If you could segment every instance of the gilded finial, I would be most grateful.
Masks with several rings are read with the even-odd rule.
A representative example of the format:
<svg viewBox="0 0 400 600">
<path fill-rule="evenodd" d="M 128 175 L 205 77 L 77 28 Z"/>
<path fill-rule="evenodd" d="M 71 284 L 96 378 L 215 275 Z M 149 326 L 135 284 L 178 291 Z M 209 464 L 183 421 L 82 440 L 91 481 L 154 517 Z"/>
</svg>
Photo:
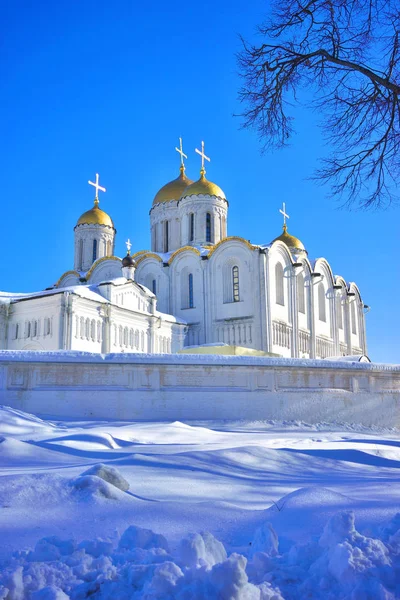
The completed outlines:
<svg viewBox="0 0 400 600">
<path fill-rule="evenodd" d="M 175 149 L 180 155 L 180 163 L 181 161 L 180 170 L 182 176 L 183 176 L 185 171 L 184 158 L 188 158 L 186 154 L 183 151 L 182 143 L 182 139 L 183 138 L 179 137 L 179 143 L 180 141 L 179 148 L 175 147 Z"/>
<path fill-rule="evenodd" d="M 88 183 L 93 186 L 95 187 L 96 192 L 94 202 L 94 206 L 97 207 L 99 203 L 98 192 L 101 191 L 106 192 L 106 188 L 103 187 L 99 185 L 99 175 L 100 174 L 96 173 L 96 181 L 95 183 L 89 180 Z"/>
<path fill-rule="evenodd" d="M 284 202 L 283 205 L 283 210 L 279 208 L 279 212 L 283 215 L 284 222 L 283 223 L 283 230 L 285 234 L 287 230 L 286 219 L 286 218 L 290 218 L 288 214 L 286 212 L 286 206 Z"/>
<path fill-rule="evenodd" d="M 202 141 L 201 144 L 201 151 L 200 151 L 196 148 L 195 147 L 195 152 L 199 154 L 201 157 L 201 167 L 200 174 L 202 178 L 205 176 L 206 172 L 204 164 L 204 160 L 206 160 L 210 162 L 210 158 L 209 157 L 205 155 L 204 148 L 204 141 Z"/>
<path fill-rule="evenodd" d="M 125 243 L 126 243 L 127 251 L 127 255 L 130 255 L 130 252 L 132 245 L 129 238 L 128 239 Z"/>
</svg>

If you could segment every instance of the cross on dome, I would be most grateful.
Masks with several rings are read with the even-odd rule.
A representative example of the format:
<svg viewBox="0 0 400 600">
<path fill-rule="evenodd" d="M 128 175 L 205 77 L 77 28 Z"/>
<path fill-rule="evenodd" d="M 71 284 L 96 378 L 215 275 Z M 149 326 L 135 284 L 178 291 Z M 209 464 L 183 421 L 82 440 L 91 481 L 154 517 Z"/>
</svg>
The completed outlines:
<svg viewBox="0 0 400 600">
<path fill-rule="evenodd" d="M 182 159 L 186 158 L 186 159 L 188 158 L 186 154 L 183 151 L 182 143 L 182 139 L 183 138 L 179 137 L 179 141 L 180 143 L 179 148 L 175 147 L 175 149 L 180 155 L 181 166 L 181 170 L 185 170 L 184 160 Z"/>
<path fill-rule="evenodd" d="M 130 252 L 132 245 L 129 238 L 128 239 L 125 243 L 126 243 L 127 250 L 127 254 L 130 254 Z"/>
<path fill-rule="evenodd" d="M 96 173 L 96 181 L 95 183 L 89 180 L 88 183 L 93 186 L 95 187 L 96 191 L 95 199 L 94 202 L 96 206 L 97 206 L 99 202 L 98 195 L 99 190 L 105 192 L 106 192 L 106 188 L 103 187 L 99 185 L 99 175 L 100 174 Z"/>
<path fill-rule="evenodd" d="M 283 227 L 285 231 L 287 227 L 286 222 L 286 218 L 288 218 L 289 220 L 290 216 L 286 213 L 286 206 L 284 202 L 283 203 L 283 210 L 281 209 L 279 209 L 279 211 L 283 216 L 284 221 L 283 226 Z"/>
<path fill-rule="evenodd" d="M 200 170 L 201 175 L 205 175 L 206 171 L 205 170 L 204 164 L 204 160 L 206 160 L 210 162 L 210 158 L 204 154 L 204 141 L 202 141 L 201 144 L 201 151 L 200 151 L 196 148 L 195 147 L 195 152 L 199 154 L 201 157 L 202 161 L 201 172 Z"/>
</svg>

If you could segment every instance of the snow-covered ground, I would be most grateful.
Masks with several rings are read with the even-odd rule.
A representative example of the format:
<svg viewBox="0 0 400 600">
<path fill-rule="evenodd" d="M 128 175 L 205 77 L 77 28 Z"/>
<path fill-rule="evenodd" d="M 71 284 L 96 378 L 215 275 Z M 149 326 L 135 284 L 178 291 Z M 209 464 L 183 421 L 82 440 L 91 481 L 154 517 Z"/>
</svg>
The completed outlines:
<svg viewBox="0 0 400 600">
<path fill-rule="evenodd" d="M 300 600 L 304 598 L 364 600 L 400 599 L 400 513 L 400 439 L 398 431 L 369 429 L 347 425 L 264 422 L 144 423 L 110 422 L 72 422 L 45 420 L 3 406 L 0 413 L 0 599 L 15 600 L 145 599 Z"/>
</svg>

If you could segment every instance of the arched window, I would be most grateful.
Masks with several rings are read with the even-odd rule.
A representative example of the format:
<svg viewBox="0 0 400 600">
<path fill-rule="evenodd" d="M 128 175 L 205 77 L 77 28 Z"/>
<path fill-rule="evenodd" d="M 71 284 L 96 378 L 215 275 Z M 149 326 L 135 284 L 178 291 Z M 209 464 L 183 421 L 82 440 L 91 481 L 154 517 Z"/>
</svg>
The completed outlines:
<svg viewBox="0 0 400 600">
<path fill-rule="evenodd" d="M 283 306 L 285 305 L 284 292 L 284 277 L 282 264 L 278 262 L 275 266 L 275 276 L 276 298 L 276 303 Z"/>
<path fill-rule="evenodd" d="M 302 273 L 297 274 L 297 294 L 298 312 L 304 314 L 306 313 L 305 306 L 305 294 L 304 277 Z"/>
<path fill-rule="evenodd" d="M 32 337 L 36 337 L 38 332 L 38 328 L 37 324 L 38 325 L 36 320 L 34 320 L 33 322 L 32 331 L 33 329 L 32 336 Z"/>
<path fill-rule="evenodd" d="M 97 256 L 97 239 L 93 240 L 93 256 L 92 258 L 93 262 L 96 260 Z"/>
<path fill-rule="evenodd" d="M 169 250 L 169 221 L 165 221 L 164 224 L 164 252 L 168 252 Z"/>
<path fill-rule="evenodd" d="M 152 291 L 156 296 L 157 290 L 156 279 L 153 279 L 152 282 Z"/>
<path fill-rule="evenodd" d="M 31 324 L 29 321 L 27 324 L 27 333 L 26 337 L 29 338 L 31 334 Z"/>
<path fill-rule="evenodd" d="M 206 213 L 206 242 L 211 242 L 211 215 L 210 213 Z"/>
<path fill-rule="evenodd" d="M 122 346 L 123 344 L 123 330 L 122 325 L 120 325 L 118 330 L 119 336 L 119 345 Z"/>
<path fill-rule="evenodd" d="M 324 286 L 322 282 L 320 282 L 318 286 L 318 300 L 319 316 L 319 320 L 323 322 L 326 322 L 326 306 L 325 291 Z"/>
<path fill-rule="evenodd" d="M 239 269 L 236 265 L 232 267 L 232 282 L 233 300 L 234 302 L 238 302 L 240 301 L 239 288 Z"/>
<path fill-rule="evenodd" d="M 352 334 L 357 334 L 356 312 L 356 304 L 354 300 L 351 303 L 351 322 Z"/>
<path fill-rule="evenodd" d="M 128 347 L 128 327 L 125 326 L 124 329 L 124 346 Z"/>
<path fill-rule="evenodd" d="M 142 330 L 141 335 L 141 349 L 144 353 L 145 348 L 144 346 L 145 344 L 145 340 L 144 333 Z"/>
<path fill-rule="evenodd" d="M 188 307 L 193 309 L 194 305 L 193 284 L 193 274 L 189 274 L 188 279 Z"/>
<path fill-rule="evenodd" d="M 129 340 L 130 344 L 129 344 L 132 349 L 133 349 L 134 343 L 134 332 L 132 328 L 130 329 L 130 333 Z"/>
<path fill-rule="evenodd" d="M 189 216 L 189 242 L 193 242 L 195 236 L 194 229 L 194 221 L 195 217 L 193 212 Z"/>
</svg>

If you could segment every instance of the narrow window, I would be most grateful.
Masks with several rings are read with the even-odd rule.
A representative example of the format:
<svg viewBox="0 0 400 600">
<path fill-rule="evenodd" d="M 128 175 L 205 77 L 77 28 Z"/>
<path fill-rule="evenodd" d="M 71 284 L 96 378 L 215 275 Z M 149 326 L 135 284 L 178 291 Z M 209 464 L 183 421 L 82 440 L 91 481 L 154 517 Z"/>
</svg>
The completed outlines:
<svg viewBox="0 0 400 600">
<path fill-rule="evenodd" d="M 83 239 L 79 240 L 79 253 L 78 260 L 79 268 L 82 269 L 83 255 Z"/>
<path fill-rule="evenodd" d="M 275 275 L 276 297 L 276 304 L 284 306 L 285 302 L 284 301 L 284 284 L 283 269 L 282 264 L 278 262 L 275 266 Z"/>
<path fill-rule="evenodd" d="M 158 252 L 158 247 L 157 232 L 158 224 L 155 224 L 154 227 L 154 251 Z"/>
<path fill-rule="evenodd" d="M 337 305 L 338 323 L 338 327 L 341 329 L 343 329 L 343 317 L 342 300 L 340 296 L 338 297 L 337 298 Z"/>
<path fill-rule="evenodd" d="M 206 215 L 206 242 L 211 242 L 211 215 L 212 214 L 208 213 Z"/>
<path fill-rule="evenodd" d="M 238 266 L 233 266 L 232 271 L 233 291 L 233 300 L 234 302 L 238 302 L 240 301 L 239 292 L 239 270 Z"/>
<path fill-rule="evenodd" d="M 18 339 L 19 333 L 19 324 L 16 324 L 15 327 L 15 339 Z"/>
<path fill-rule="evenodd" d="M 169 250 L 169 221 L 165 221 L 164 230 L 164 252 L 168 252 Z"/>
<path fill-rule="evenodd" d="M 191 213 L 189 217 L 189 241 L 192 242 L 193 242 L 194 238 L 194 213 Z"/>
<path fill-rule="evenodd" d="M 33 321 L 33 330 L 32 337 L 36 337 L 37 335 L 37 321 L 35 321 L 37 320 Z"/>
<path fill-rule="evenodd" d="M 298 308 L 298 312 L 305 314 L 305 293 L 304 280 L 304 276 L 300 273 L 297 277 L 297 296 Z"/>
<path fill-rule="evenodd" d="M 318 286 L 318 294 L 319 316 L 319 320 L 323 322 L 326 322 L 326 307 L 325 292 L 323 283 L 321 281 Z"/>
<path fill-rule="evenodd" d="M 93 258 L 92 256 L 93 262 L 96 260 L 97 256 L 97 239 L 93 240 Z"/>
<path fill-rule="evenodd" d="M 29 338 L 31 335 L 31 324 L 29 321 L 27 324 L 27 337 Z"/>
<path fill-rule="evenodd" d="M 189 308 L 193 308 L 194 306 L 193 286 L 193 275 L 191 274 L 189 274 L 188 279 L 188 284 L 189 290 L 188 288 L 189 294 Z"/>
<path fill-rule="evenodd" d="M 156 294 L 156 287 L 157 289 L 156 283 L 156 279 L 153 279 L 152 282 L 152 290 L 153 294 L 157 295 Z"/>
<path fill-rule="evenodd" d="M 356 312 L 355 301 L 352 301 L 351 304 L 351 318 L 352 334 L 357 334 L 356 316 Z"/>
</svg>

